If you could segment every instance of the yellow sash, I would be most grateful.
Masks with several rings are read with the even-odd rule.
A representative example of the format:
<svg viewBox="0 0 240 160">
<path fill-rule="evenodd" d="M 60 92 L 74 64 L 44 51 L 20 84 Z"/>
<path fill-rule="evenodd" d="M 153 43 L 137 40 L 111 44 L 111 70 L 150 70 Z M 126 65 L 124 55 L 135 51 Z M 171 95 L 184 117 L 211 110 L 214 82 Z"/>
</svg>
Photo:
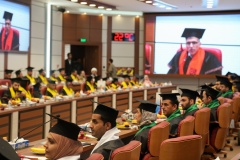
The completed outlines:
<svg viewBox="0 0 240 160">
<path fill-rule="evenodd" d="M 129 81 L 128 85 L 124 80 L 122 83 L 123 88 L 132 87 L 131 83 Z"/>
<path fill-rule="evenodd" d="M 73 81 L 78 81 L 77 77 L 72 74 L 71 73 L 71 77 Z"/>
<path fill-rule="evenodd" d="M 39 75 L 40 79 L 41 79 L 42 83 L 47 84 L 48 84 L 48 82 L 45 76 L 44 78 L 42 75 Z"/>
<path fill-rule="evenodd" d="M 70 87 L 70 89 L 65 86 L 63 88 L 67 95 L 73 95 L 74 93 L 74 92 Z"/>
<path fill-rule="evenodd" d="M 114 84 L 111 84 L 111 86 L 112 88 L 117 89 L 118 86 Z"/>
<path fill-rule="evenodd" d="M 59 79 L 62 81 L 66 82 L 66 79 L 61 75 L 59 75 Z"/>
<path fill-rule="evenodd" d="M 58 94 L 59 93 L 55 90 L 53 90 L 49 88 L 47 88 L 47 91 L 51 93 L 53 97 L 57 96 Z"/>
<path fill-rule="evenodd" d="M 30 80 L 31 84 L 36 84 L 35 78 L 34 78 L 31 76 L 27 75 L 26 77 Z"/>
<path fill-rule="evenodd" d="M 27 99 L 28 98 L 30 101 L 32 98 L 32 96 L 30 92 L 25 90 L 24 88 L 20 86 L 19 89 L 21 91 L 25 93 Z"/>
<path fill-rule="evenodd" d="M 57 82 L 59 81 L 55 78 L 51 76 L 50 75 L 50 79 L 53 81 Z"/>
<path fill-rule="evenodd" d="M 89 87 L 91 91 L 95 91 L 95 89 L 93 85 L 92 85 L 87 81 L 86 83 L 88 87 Z"/>
<path fill-rule="evenodd" d="M 16 94 L 12 87 L 10 87 L 10 89 L 11 97 L 15 99 L 16 101 L 20 102 L 22 100 L 19 98 L 15 98 Z"/>
</svg>

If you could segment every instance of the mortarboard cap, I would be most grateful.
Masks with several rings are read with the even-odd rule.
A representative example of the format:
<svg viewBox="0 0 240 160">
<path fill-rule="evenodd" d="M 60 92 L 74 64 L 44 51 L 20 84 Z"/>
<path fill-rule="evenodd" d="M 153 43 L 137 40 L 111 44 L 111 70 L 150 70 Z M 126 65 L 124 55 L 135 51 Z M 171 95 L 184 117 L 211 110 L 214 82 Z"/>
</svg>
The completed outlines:
<svg viewBox="0 0 240 160">
<path fill-rule="evenodd" d="M 99 104 L 98 102 L 98 106 L 96 108 L 93 113 L 95 114 L 99 114 L 105 119 L 109 120 L 111 122 L 115 122 L 117 118 L 119 111 L 111 107 L 105 106 L 107 105 Z"/>
<path fill-rule="evenodd" d="M 72 79 L 68 78 L 65 80 L 70 83 L 73 81 Z"/>
<path fill-rule="evenodd" d="M 11 74 L 13 71 L 14 70 L 5 69 L 5 73 L 7 74 Z"/>
<path fill-rule="evenodd" d="M 87 79 L 88 83 L 89 82 L 94 78 L 92 76 L 88 76 Z"/>
<path fill-rule="evenodd" d="M 198 97 L 200 97 L 199 93 L 196 91 L 187 89 L 179 88 L 182 92 L 181 96 L 185 96 L 191 98 L 189 99 L 194 99 L 194 100 Z"/>
<path fill-rule="evenodd" d="M 50 73 L 51 74 L 55 73 L 55 70 L 51 70 Z"/>
<path fill-rule="evenodd" d="M 11 79 L 12 83 L 17 82 L 15 83 L 20 83 L 21 79 L 22 78 L 13 78 Z"/>
<path fill-rule="evenodd" d="M 124 78 L 126 78 L 130 79 L 130 76 L 126 75 L 121 76 Z"/>
<path fill-rule="evenodd" d="M 22 78 L 20 82 L 20 85 L 25 88 L 29 83 L 30 85 L 30 80 L 27 78 Z"/>
<path fill-rule="evenodd" d="M 187 38 L 192 37 L 196 37 L 200 39 L 201 39 L 205 31 L 205 29 L 190 28 L 185 28 L 183 33 L 182 36 L 183 37 Z"/>
<path fill-rule="evenodd" d="M 39 73 L 41 73 L 45 70 L 43 69 L 41 69 L 40 68 Z"/>
<path fill-rule="evenodd" d="M 118 82 L 118 78 L 113 78 L 112 84 L 113 83 Z"/>
<path fill-rule="evenodd" d="M 34 67 L 30 67 L 30 66 L 26 68 L 28 72 L 29 71 L 31 71 L 35 68 Z"/>
<path fill-rule="evenodd" d="M 64 68 L 59 68 L 59 72 L 61 72 L 62 71 L 66 69 Z"/>
<path fill-rule="evenodd" d="M 153 103 L 149 101 L 143 100 L 141 100 L 135 99 L 140 102 L 140 105 L 137 107 L 140 109 L 144 109 L 142 110 L 148 111 L 154 113 L 155 113 L 157 105 L 158 104 Z"/>
<path fill-rule="evenodd" d="M 227 77 L 221 76 L 217 76 L 216 74 L 217 81 L 220 81 L 220 84 L 222 84 L 228 87 L 229 87 L 230 90 L 232 88 L 232 84 Z"/>
<path fill-rule="evenodd" d="M 206 85 L 202 87 L 203 92 L 204 91 L 205 91 L 209 92 L 207 93 L 210 94 L 211 97 L 217 97 L 220 92 L 214 89 L 209 86 Z"/>
<path fill-rule="evenodd" d="M 164 94 L 159 94 L 162 98 L 162 100 L 167 100 L 168 99 L 173 101 L 177 101 L 178 99 L 177 100 L 177 95 L 181 95 L 178 93 L 162 93 Z"/>
<path fill-rule="evenodd" d="M 12 13 L 5 11 L 4 12 L 3 19 L 7 20 L 8 18 L 11 22 L 12 20 L 13 13 Z"/>
<path fill-rule="evenodd" d="M 48 115 L 58 120 L 58 121 L 54 126 L 50 128 L 49 132 L 55 133 L 65 137 L 76 141 L 78 140 L 78 136 L 80 131 L 80 127 L 77 125 L 73 123 L 69 122 L 66 121 L 58 117 L 48 114 L 46 115 Z"/>
<path fill-rule="evenodd" d="M 228 71 L 225 76 L 227 76 L 233 74 L 233 73 Z"/>
<path fill-rule="evenodd" d="M 3 160 L 20 160 L 20 158 L 17 154 L 13 148 L 8 142 L 4 140 L 0 137 L 0 159 Z"/>
<path fill-rule="evenodd" d="M 48 83 L 51 84 L 56 84 L 56 81 L 50 80 L 49 78 Z"/>
<path fill-rule="evenodd" d="M 20 75 L 21 71 L 22 70 L 19 70 L 15 71 L 16 76 Z"/>
<path fill-rule="evenodd" d="M 104 77 L 106 78 L 102 78 L 102 80 L 107 81 L 108 79 L 108 77 Z"/>
</svg>

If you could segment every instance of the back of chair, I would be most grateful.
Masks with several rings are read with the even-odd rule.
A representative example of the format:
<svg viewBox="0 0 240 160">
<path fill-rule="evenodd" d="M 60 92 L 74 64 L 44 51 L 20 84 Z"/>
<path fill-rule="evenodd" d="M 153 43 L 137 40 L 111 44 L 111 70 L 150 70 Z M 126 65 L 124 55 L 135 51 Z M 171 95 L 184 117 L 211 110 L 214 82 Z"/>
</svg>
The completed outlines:
<svg viewBox="0 0 240 160">
<path fill-rule="evenodd" d="M 111 160 L 139 160 L 141 148 L 141 142 L 137 141 L 130 141 L 130 143 L 113 151 L 113 153 L 111 155 Z"/>
<path fill-rule="evenodd" d="M 238 123 L 238 121 L 240 114 L 240 96 L 234 96 L 232 100 L 233 100 L 233 109 L 232 107 L 233 114 L 233 118 L 236 125 Z"/>
<path fill-rule="evenodd" d="M 63 85 L 58 85 L 57 84 L 56 89 L 59 94 L 62 90 L 63 88 Z"/>
<path fill-rule="evenodd" d="M 163 141 L 160 147 L 160 149 L 159 160 L 200 160 L 201 156 L 202 141 L 202 137 L 198 135 L 192 135 L 188 136 L 184 136 L 170 139 Z"/>
<path fill-rule="evenodd" d="M 9 79 L 0 79 L 0 85 L 5 85 L 9 87 L 11 86 L 11 80 Z"/>
<path fill-rule="evenodd" d="M 94 153 L 90 155 L 86 160 L 104 160 L 104 158 L 102 154 L 98 153 Z"/>
<path fill-rule="evenodd" d="M 188 116 L 180 122 L 178 128 L 178 137 L 182 136 L 193 135 L 194 131 L 194 124 L 195 120 L 194 122 L 195 118 L 192 116 Z"/>
</svg>

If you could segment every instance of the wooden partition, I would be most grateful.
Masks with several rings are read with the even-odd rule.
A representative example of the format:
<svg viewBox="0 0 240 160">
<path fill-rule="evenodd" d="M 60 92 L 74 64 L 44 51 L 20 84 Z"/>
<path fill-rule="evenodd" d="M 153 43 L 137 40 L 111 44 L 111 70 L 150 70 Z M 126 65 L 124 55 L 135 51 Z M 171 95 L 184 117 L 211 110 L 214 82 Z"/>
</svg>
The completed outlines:
<svg viewBox="0 0 240 160">
<path fill-rule="evenodd" d="M 93 103 L 89 100 L 93 100 L 93 97 L 89 97 L 91 98 L 85 98 L 81 100 L 78 100 L 77 103 L 77 108 L 76 123 L 78 124 L 82 124 L 88 122 L 89 122 L 90 118 L 91 120 L 91 115 L 93 111 Z"/>
<path fill-rule="evenodd" d="M 1 137 L 5 137 L 9 138 L 10 137 L 10 133 L 11 127 L 10 129 L 11 125 L 10 127 L 11 121 L 11 114 L 9 113 L 10 114 L 0 115 L 0 135 Z"/>
<path fill-rule="evenodd" d="M 124 112 L 120 112 L 123 111 L 129 108 L 129 92 L 120 92 L 116 94 L 116 109 L 120 111 L 119 114 L 120 115 Z"/>
</svg>

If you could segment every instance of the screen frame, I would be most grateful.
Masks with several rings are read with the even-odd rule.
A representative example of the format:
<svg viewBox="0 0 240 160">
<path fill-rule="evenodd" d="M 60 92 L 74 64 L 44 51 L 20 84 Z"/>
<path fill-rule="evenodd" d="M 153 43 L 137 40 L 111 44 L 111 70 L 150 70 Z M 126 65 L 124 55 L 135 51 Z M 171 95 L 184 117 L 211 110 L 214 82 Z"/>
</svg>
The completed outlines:
<svg viewBox="0 0 240 160">
<path fill-rule="evenodd" d="M 146 62 L 146 58 L 145 54 L 146 54 L 145 48 L 146 44 L 149 44 L 154 46 L 152 50 L 153 54 L 151 57 L 151 61 L 154 61 L 155 47 L 155 39 L 156 21 L 156 17 L 159 16 L 189 16 L 208 15 L 225 15 L 236 14 L 240 14 L 240 10 L 234 10 L 230 11 L 223 11 L 203 12 L 175 12 L 155 13 L 144 13 L 144 29 L 145 27 L 144 34 L 144 41 L 143 50 L 144 54 L 143 59 L 143 74 L 147 74 L 145 72 L 147 68 L 145 62 Z M 152 64 L 152 66 L 149 71 L 151 72 L 147 75 L 149 75 L 152 77 L 159 77 L 159 76 L 167 78 L 180 78 L 178 77 L 184 78 L 182 77 L 191 78 L 215 78 L 215 75 L 202 75 L 204 74 L 198 75 L 190 75 L 170 74 L 153 74 L 154 68 L 154 64 Z"/>
</svg>

